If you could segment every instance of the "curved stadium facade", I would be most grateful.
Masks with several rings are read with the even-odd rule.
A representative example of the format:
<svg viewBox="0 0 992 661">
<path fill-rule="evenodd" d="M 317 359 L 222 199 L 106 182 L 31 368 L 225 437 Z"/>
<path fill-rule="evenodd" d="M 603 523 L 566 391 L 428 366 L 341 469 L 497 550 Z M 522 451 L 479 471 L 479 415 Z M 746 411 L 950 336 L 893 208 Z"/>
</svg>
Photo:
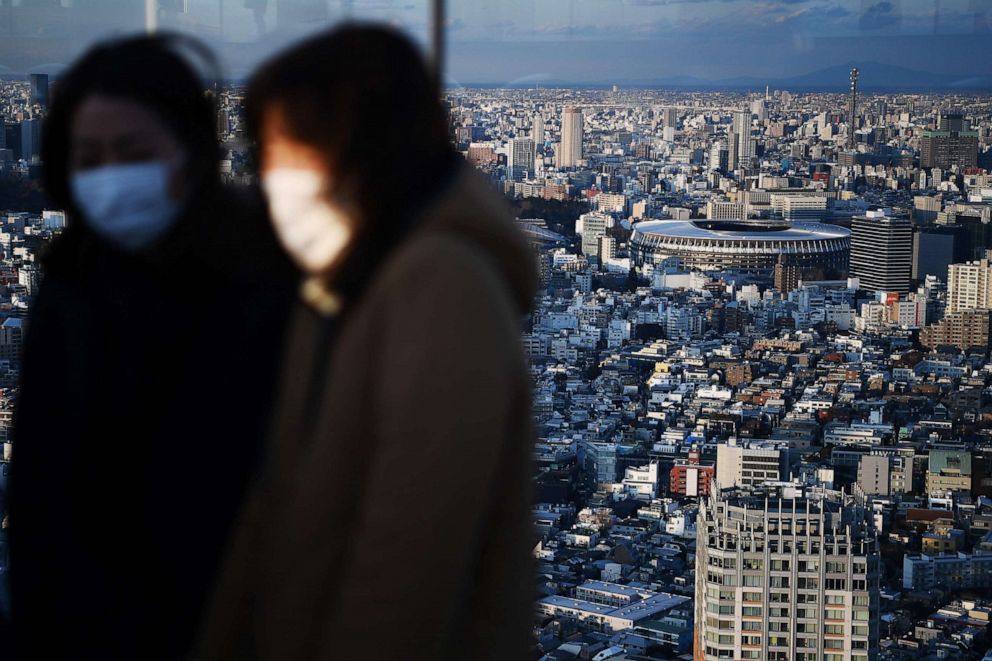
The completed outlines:
<svg viewBox="0 0 992 661">
<path fill-rule="evenodd" d="M 676 257 L 684 268 L 703 271 L 732 271 L 755 278 L 772 278 L 778 257 L 784 255 L 789 263 L 806 268 L 820 268 L 829 273 L 846 274 L 850 247 L 850 231 L 842 227 L 817 223 L 807 223 L 799 225 L 772 225 L 751 223 L 743 221 L 679 220 L 658 220 L 635 223 L 631 240 L 631 252 L 635 265 L 657 264 Z"/>
</svg>

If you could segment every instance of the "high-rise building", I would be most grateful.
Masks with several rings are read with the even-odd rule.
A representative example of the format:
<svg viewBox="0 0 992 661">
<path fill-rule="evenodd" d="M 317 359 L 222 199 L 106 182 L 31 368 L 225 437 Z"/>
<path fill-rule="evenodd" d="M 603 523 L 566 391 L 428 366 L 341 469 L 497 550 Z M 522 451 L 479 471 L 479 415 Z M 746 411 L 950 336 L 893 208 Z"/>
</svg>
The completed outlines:
<svg viewBox="0 0 992 661">
<path fill-rule="evenodd" d="M 887 215 L 884 211 L 870 211 L 863 216 L 856 216 L 851 221 L 850 276 L 859 278 L 861 288 L 871 291 L 880 291 L 906 293 L 910 291 L 913 256 L 913 225 L 909 219 Z"/>
<path fill-rule="evenodd" d="M 581 243 L 582 253 L 588 256 L 599 257 L 600 244 L 599 239 L 606 236 L 606 231 L 612 224 L 612 219 L 608 216 L 601 213 L 593 212 L 581 215 L 579 220 L 582 228 L 581 233 L 582 239 Z"/>
<path fill-rule="evenodd" d="M 662 108 L 662 119 L 664 127 L 669 127 L 676 128 L 677 124 L 678 111 L 677 108 L 670 108 Z"/>
<path fill-rule="evenodd" d="M 539 147 L 543 145 L 545 141 L 545 123 L 543 115 L 537 113 L 533 116 L 532 123 L 532 130 L 531 135 L 536 147 Z"/>
<path fill-rule="evenodd" d="M 737 165 L 740 167 L 749 167 L 752 158 L 755 154 L 755 143 L 751 135 L 751 113 L 747 110 L 741 110 L 734 113 L 733 127 L 732 132 L 737 138 L 736 146 L 737 148 Z"/>
<path fill-rule="evenodd" d="M 977 131 L 971 130 L 967 120 L 959 113 L 948 113 L 941 116 L 936 130 L 924 131 L 921 141 L 920 165 L 924 168 L 938 168 L 946 170 L 956 166 L 960 169 L 977 166 L 979 140 Z"/>
<path fill-rule="evenodd" d="M 853 68 L 850 75 L 850 91 L 848 107 L 848 123 L 849 125 L 847 137 L 847 148 L 853 150 L 855 147 L 855 132 L 858 126 L 857 105 L 858 84 L 859 72 L 857 68 Z"/>
<path fill-rule="evenodd" d="M 860 498 L 819 488 L 791 485 L 773 489 L 715 491 L 712 497 L 701 501 L 697 523 L 695 660 L 704 661 L 727 659 L 771 659 L 779 661 L 866 661 L 877 657 L 879 640 L 879 554 L 876 532 L 868 509 Z"/>
<path fill-rule="evenodd" d="M 584 120 L 581 109 L 574 107 L 566 107 L 563 112 L 561 126 L 561 139 L 557 161 L 558 168 L 564 168 L 576 167 L 583 156 L 583 142 Z"/>
<path fill-rule="evenodd" d="M 728 160 L 728 145 L 723 141 L 717 141 L 711 146 L 709 168 L 711 170 L 727 171 L 729 163 Z"/>
<path fill-rule="evenodd" d="M 33 106 L 35 104 L 47 109 L 49 102 L 49 76 L 46 74 L 30 74 L 30 100 Z"/>
<path fill-rule="evenodd" d="M 768 119 L 767 104 L 765 99 L 758 99 L 751 102 L 750 109 L 751 114 L 755 116 L 759 122 L 763 122 Z"/>
<path fill-rule="evenodd" d="M 37 163 L 40 156 L 40 148 L 42 124 L 40 119 L 26 119 L 21 122 L 21 158 L 30 163 Z"/>
<path fill-rule="evenodd" d="M 739 148 L 741 137 L 732 131 L 729 131 L 727 138 L 727 170 L 732 171 L 737 169 L 739 165 Z"/>
<path fill-rule="evenodd" d="M 616 239 L 609 236 L 603 236 L 598 239 L 599 244 L 598 251 L 598 256 L 601 262 L 614 259 L 616 258 Z"/>
<path fill-rule="evenodd" d="M 914 237 L 913 281 L 923 281 L 929 274 L 945 281 L 950 265 L 965 262 L 973 257 L 973 244 L 970 239 L 968 228 L 963 225 L 954 224 L 950 225 L 933 224 L 923 227 L 918 227 Z"/>
<path fill-rule="evenodd" d="M 989 309 L 970 309 L 948 314 L 940 321 L 921 330 L 919 340 L 922 345 L 929 348 L 935 348 L 941 346 L 952 346 L 964 350 L 988 350 L 990 343 L 989 330 L 990 326 Z"/>
<path fill-rule="evenodd" d="M 525 175 L 530 176 L 534 175 L 535 163 L 535 144 L 534 140 L 527 138 L 516 138 L 509 141 L 507 156 L 507 174 L 509 179 L 516 181 L 523 179 Z"/>
<path fill-rule="evenodd" d="M 782 215 L 783 219 L 791 223 L 800 222 L 820 222 L 826 217 L 827 199 L 824 197 L 786 195 L 781 199 Z"/>
<path fill-rule="evenodd" d="M 947 312 L 952 313 L 963 310 L 992 308 L 992 265 L 987 258 L 981 260 L 949 265 L 947 273 Z"/>
</svg>

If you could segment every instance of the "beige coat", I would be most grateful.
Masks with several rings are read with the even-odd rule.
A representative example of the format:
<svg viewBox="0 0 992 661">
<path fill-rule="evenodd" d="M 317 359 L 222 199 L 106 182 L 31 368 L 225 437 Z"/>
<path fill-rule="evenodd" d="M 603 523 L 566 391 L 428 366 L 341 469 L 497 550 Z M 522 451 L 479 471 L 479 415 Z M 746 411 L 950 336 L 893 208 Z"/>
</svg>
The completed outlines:
<svg viewBox="0 0 992 661">
<path fill-rule="evenodd" d="M 291 334 L 268 476 L 248 506 L 207 617 L 198 659 L 316 660 L 321 659 L 522 659 L 529 646 L 534 580 L 530 558 L 531 451 L 530 396 L 519 339 L 519 323 L 534 295 L 534 258 L 497 197 L 477 174 L 464 165 L 447 191 L 427 210 L 418 228 L 384 264 L 359 303 L 337 327 L 316 415 L 305 421 L 307 383 L 313 368 L 319 326 L 308 309 L 299 311 Z"/>
</svg>

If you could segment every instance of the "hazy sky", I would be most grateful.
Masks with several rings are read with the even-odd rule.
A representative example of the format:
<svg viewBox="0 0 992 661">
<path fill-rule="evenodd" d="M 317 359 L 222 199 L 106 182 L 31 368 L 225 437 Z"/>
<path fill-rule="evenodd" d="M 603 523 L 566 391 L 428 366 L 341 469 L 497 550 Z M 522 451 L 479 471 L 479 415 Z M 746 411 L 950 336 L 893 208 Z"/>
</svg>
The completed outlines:
<svg viewBox="0 0 992 661">
<path fill-rule="evenodd" d="M 686 76 L 715 80 L 747 76 L 772 79 L 784 78 L 848 62 L 871 61 L 962 77 L 992 75 L 992 0 L 448 0 L 446 28 L 449 43 L 448 78 L 453 82 L 498 84 L 516 81 L 561 81 L 579 83 L 640 82 Z M 229 75 L 244 75 L 260 59 L 287 42 L 348 16 L 393 22 L 426 42 L 429 12 L 428 0 L 184 0 L 171 0 L 158 0 L 164 9 L 157 18 L 159 26 L 193 32 L 220 50 Z M 0 9 L 0 66 L 12 71 L 57 70 L 95 38 L 144 28 L 144 0 L 16 0 Z"/>
</svg>

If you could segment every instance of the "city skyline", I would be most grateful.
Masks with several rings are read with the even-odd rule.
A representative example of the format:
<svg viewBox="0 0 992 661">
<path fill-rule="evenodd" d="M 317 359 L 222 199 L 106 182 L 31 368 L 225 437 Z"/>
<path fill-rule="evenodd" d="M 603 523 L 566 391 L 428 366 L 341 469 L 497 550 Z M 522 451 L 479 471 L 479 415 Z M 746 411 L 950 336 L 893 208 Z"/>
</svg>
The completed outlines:
<svg viewBox="0 0 992 661">
<path fill-rule="evenodd" d="M 862 89 L 897 87 L 983 89 L 992 86 L 989 6 L 976 0 L 761 0 L 603 0 L 599 2 L 576 0 L 519 0 L 496 3 L 477 1 L 450 3 L 444 28 L 447 45 L 446 83 L 451 86 L 604 85 L 744 88 L 772 84 L 806 87 L 824 86 L 823 80 L 806 80 L 813 73 L 856 65 L 863 71 Z M 283 0 L 261 3 L 258 15 L 228 0 L 191 0 L 176 11 L 160 9 L 158 28 L 184 32 L 209 40 L 219 54 L 225 78 L 244 79 L 262 59 L 295 40 L 349 18 L 385 21 L 405 31 L 427 49 L 430 30 L 428 0 L 310 3 L 300 0 Z M 0 20 L 0 33 L 6 37 L 0 48 L 0 74 L 57 73 L 89 44 L 101 38 L 145 29 L 143 5 L 135 1 L 133 11 L 105 11 L 97 1 L 81 9 L 68 5 L 42 10 L 29 5 L 8 8 Z M 847 85 L 833 77 L 826 85 Z"/>
<path fill-rule="evenodd" d="M 992 235 L 992 99 L 984 3 L 922 0 L 790 0 L 750 3 L 739 0 L 515 0 L 450 6 L 446 78 L 440 99 L 452 158 L 502 210 L 491 226 L 528 242 L 514 253 L 492 254 L 492 264 L 536 266 L 537 293 L 509 326 L 527 360 L 529 389 L 515 418 L 533 429 L 527 508 L 534 534 L 522 545 L 536 563 L 529 619 L 533 659 L 847 661 L 992 660 Z M 71 197 L 54 209 L 42 192 L 49 103 L 59 104 L 58 71 L 0 83 L 0 441 L 0 504 L 18 435 L 10 436 L 30 315 L 50 268 L 42 255 L 73 225 L 93 222 Z M 265 137 L 254 132 L 244 103 L 253 94 L 240 79 L 213 85 L 218 170 L 223 185 L 273 195 Z M 402 201 L 423 164 L 410 142 L 401 138 L 375 154 L 375 193 Z M 458 497 L 478 497 L 467 451 L 490 425 L 463 413 L 449 394 L 425 430 L 451 416 L 467 427 L 444 453 L 424 445 L 467 481 Z M 426 2 L 291 3 L 296 19 L 335 11 L 407 17 L 398 24 L 424 38 Z M 277 43 L 312 33 L 309 28 L 240 41 L 212 41 L 225 63 L 242 56 L 246 72 Z M 479 329 L 463 333 L 472 384 L 492 381 L 491 343 Z M 374 525 L 382 548 L 408 543 L 415 535 L 395 535 L 392 524 L 424 505 L 413 496 Z M 300 291 L 303 302 L 328 311 L 336 305 L 315 274 Z M 384 129 L 404 126 L 411 113 L 352 132 L 368 145 Z M 381 374 L 430 374 L 382 351 Z M 523 495 L 519 484 L 496 477 L 496 490 Z M 468 268 L 447 279 L 476 291 Z M 6 567 L 6 529 L 0 529 L 0 579 Z M 485 303 L 484 294 L 467 292 L 468 310 Z M 524 524 L 495 534 L 523 540 Z M 343 542 L 360 533 L 344 524 L 335 533 Z M 334 195 L 313 199 L 337 211 Z M 83 175 L 100 165 L 69 165 Z M 271 4 L 259 21 L 272 28 Z M 295 134 L 307 139 L 306 117 Z"/>
</svg>

